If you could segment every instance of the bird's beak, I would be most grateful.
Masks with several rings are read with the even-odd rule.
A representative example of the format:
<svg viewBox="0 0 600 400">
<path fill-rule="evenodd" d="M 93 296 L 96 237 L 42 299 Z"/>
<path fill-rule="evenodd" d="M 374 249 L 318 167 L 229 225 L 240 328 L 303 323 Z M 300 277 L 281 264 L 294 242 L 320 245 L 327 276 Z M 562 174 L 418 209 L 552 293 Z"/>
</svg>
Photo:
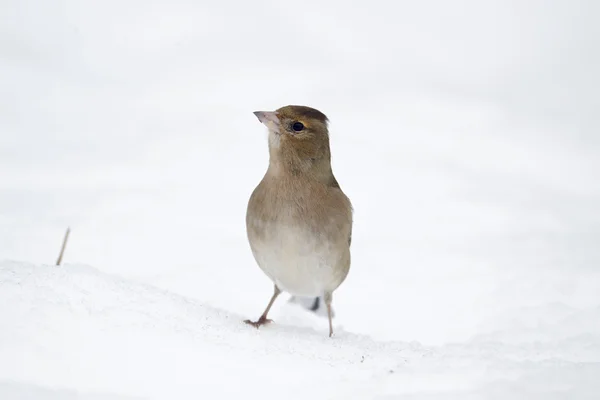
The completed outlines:
<svg viewBox="0 0 600 400">
<path fill-rule="evenodd" d="M 262 124 L 263 123 L 268 129 L 277 133 L 280 133 L 279 129 L 280 121 L 278 117 L 276 112 L 258 111 L 253 112 Z"/>
</svg>

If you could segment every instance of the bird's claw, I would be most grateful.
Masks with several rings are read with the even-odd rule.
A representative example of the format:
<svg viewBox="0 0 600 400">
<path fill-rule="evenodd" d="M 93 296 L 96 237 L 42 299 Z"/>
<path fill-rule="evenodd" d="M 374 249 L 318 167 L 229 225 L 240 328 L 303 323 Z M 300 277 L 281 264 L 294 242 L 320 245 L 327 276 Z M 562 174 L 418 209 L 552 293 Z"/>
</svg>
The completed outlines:
<svg viewBox="0 0 600 400">
<path fill-rule="evenodd" d="M 264 317 L 260 317 L 257 321 L 253 321 L 249 320 L 250 319 L 244 321 L 245 323 L 254 327 L 258 329 L 260 326 L 268 324 L 274 321 L 270 320 L 272 319 L 268 319 Z"/>
</svg>

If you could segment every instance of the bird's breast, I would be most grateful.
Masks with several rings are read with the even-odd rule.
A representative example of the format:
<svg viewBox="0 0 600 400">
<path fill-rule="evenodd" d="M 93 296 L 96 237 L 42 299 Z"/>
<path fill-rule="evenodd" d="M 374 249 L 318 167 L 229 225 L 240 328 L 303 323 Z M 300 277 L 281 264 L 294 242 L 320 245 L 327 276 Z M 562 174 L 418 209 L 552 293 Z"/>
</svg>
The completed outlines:
<svg viewBox="0 0 600 400">
<path fill-rule="evenodd" d="M 262 270 L 283 290 L 296 295 L 316 296 L 336 289 L 346 277 L 350 263 L 349 239 L 352 221 L 350 203 L 340 190 L 328 188 L 318 183 L 296 178 L 287 180 L 277 179 L 265 179 L 257 187 L 249 200 L 246 220 L 248 239 L 255 259 Z"/>
<path fill-rule="evenodd" d="M 321 295 L 327 291 L 333 291 L 345 277 L 349 263 L 345 261 L 349 256 L 349 250 L 339 241 L 315 231 L 311 228 L 310 224 L 285 219 L 273 221 L 267 221 L 260 218 L 248 218 L 248 237 L 253 254 L 260 268 L 283 290 L 293 294 L 310 296 Z"/>
</svg>

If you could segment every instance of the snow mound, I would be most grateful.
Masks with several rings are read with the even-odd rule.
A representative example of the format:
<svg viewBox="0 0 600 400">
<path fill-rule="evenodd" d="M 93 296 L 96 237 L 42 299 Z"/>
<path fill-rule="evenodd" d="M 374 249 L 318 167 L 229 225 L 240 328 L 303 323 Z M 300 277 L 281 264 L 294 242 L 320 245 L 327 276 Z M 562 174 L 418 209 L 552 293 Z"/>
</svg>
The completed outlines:
<svg viewBox="0 0 600 400">
<path fill-rule="evenodd" d="M 600 394 L 600 366 L 598 359 L 581 361 L 545 352 L 555 343 L 515 346 L 505 355 L 507 347 L 480 341 L 428 349 L 417 343 L 379 342 L 363 336 L 342 332 L 330 339 L 322 332 L 278 323 L 256 330 L 242 323 L 244 317 L 206 306 L 195 301 L 148 285 L 105 274 L 84 265 L 49 266 L 0 261 L 0 399 L 116 399 L 149 398 L 163 399 L 260 397 L 265 398 L 390 398 L 401 395 L 405 398 L 480 398 L 491 393 L 520 398 L 557 398 L 566 395 L 576 398 Z M 598 354 L 599 340 L 582 343 L 593 354 Z"/>
</svg>

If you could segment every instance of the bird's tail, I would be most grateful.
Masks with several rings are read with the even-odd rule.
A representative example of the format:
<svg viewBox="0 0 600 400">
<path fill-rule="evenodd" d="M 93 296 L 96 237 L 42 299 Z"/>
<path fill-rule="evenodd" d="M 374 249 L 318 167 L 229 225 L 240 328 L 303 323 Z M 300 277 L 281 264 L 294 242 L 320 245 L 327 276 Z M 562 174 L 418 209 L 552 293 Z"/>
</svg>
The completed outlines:
<svg viewBox="0 0 600 400">
<path fill-rule="evenodd" d="M 327 308 L 325 304 L 323 296 L 315 297 L 306 297 L 292 296 L 289 300 L 289 302 L 298 304 L 305 309 L 316 314 L 320 316 L 327 317 Z M 332 317 L 336 316 L 335 315 L 333 308 L 332 309 Z"/>
</svg>

